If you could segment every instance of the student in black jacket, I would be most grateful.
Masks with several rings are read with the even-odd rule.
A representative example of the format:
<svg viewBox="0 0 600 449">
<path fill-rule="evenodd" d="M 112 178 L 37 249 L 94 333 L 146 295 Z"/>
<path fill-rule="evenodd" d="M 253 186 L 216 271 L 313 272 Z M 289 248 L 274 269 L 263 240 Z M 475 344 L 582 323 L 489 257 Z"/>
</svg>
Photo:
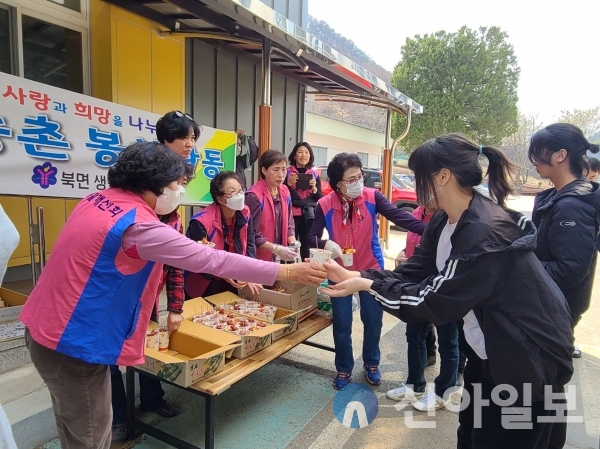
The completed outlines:
<svg viewBox="0 0 600 449">
<path fill-rule="evenodd" d="M 440 208 L 433 216 L 414 255 L 393 272 L 372 270 L 351 273 L 333 262 L 327 264 L 329 279 L 339 283 L 323 291 L 331 296 L 344 296 L 360 290 L 369 290 L 385 310 L 407 322 L 424 319 L 440 325 L 459 320 L 461 350 L 468 358 L 464 376 L 464 390 L 471 400 L 459 414 L 458 448 L 506 449 L 546 449 L 553 424 L 543 421 L 554 413 L 545 409 L 544 399 L 552 390 L 559 391 L 570 380 L 573 370 L 571 359 L 573 347 L 570 315 L 564 296 L 534 255 L 536 227 L 523 215 L 505 208 L 505 201 L 510 191 L 508 179 L 512 166 L 499 150 L 488 146 L 477 146 L 461 135 L 449 134 L 427 141 L 410 155 L 409 166 L 415 173 L 418 197 Z M 507 426 L 502 410 L 512 402 L 512 407 L 531 406 L 531 429 Z M 482 169 L 478 161 L 480 155 L 487 156 L 490 193 L 497 203 L 473 190 L 482 181 Z M 507 399 L 507 390 L 514 389 L 512 397 L 501 406 L 491 393 L 497 386 L 502 398 Z M 488 404 L 480 408 L 474 406 L 476 391 Z M 431 401 L 448 401 L 431 394 Z"/>
<path fill-rule="evenodd" d="M 532 219 L 538 230 L 537 247 L 535 252 L 544 267 L 562 291 L 569 305 L 574 328 L 585 312 L 589 308 L 596 265 L 597 255 L 596 243 L 599 227 L 600 203 L 600 192 L 598 184 L 587 179 L 589 168 L 586 151 L 599 152 L 599 146 L 588 142 L 580 129 L 573 125 L 564 123 L 556 123 L 548 126 L 536 132 L 532 137 L 529 150 L 529 158 L 542 178 L 550 180 L 555 187 L 540 193 L 536 196 Z M 581 351 L 576 348 L 573 357 L 577 358 L 581 357 Z"/>
</svg>

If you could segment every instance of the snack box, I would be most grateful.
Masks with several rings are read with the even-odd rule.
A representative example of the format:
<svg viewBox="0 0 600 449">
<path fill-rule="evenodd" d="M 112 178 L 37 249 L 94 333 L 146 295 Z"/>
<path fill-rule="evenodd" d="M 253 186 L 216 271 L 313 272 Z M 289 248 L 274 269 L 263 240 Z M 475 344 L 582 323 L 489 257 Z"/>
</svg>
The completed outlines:
<svg viewBox="0 0 600 449">
<path fill-rule="evenodd" d="M 182 321 L 178 329 L 170 334 L 168 351 L 163 352 L 145 347 L 145 363 L 136 367 L 180 386 L 187 387 L 195 383 L 223 370 L 225 363 L 226 353 L 233 351 L 240 346 L 238 336 L 218 331 L 187 321 Z M 156 323 L 150 322 L 148 329 L 150 331 L 161 327 Z"/>
<path fill-rule="evenodd" d="M 305 312 L 304 310 L 298 311 L 294 311 L 277 306 L 277 310 L 275 314 L 272 324 L 286 325 L 286 328 L 273 332 L 273 341 L 275 341 L 283 336 L 296 331 L 298 328 L 300 316 Z M 216 306 L 223 305 L 234 305 L 242 298 L 230 292 L 225 292 L 205 298 L 208 302 Z"/>
<path fill-rule="evenodd" d="M 317 288 L 298 283 L 291 281 L 277 281 L 273 287 L 285 289 L 285 293 L 272 290 L 265 288 L 260 293 L 258 300 L 270 305 L 293 311 L 302 311 L 299 318 L 299 321 L 306 319 L 317 310 Z M 238 291 L 240 297 L 248 299 L 253 299 L 253 295 L 247 286 Z"/>
<path fill-rule="evenodd" d="M 238 358 L 243 359 L 271 345 L 273 341 L 273 334 L 286 329 L 289 325 L 277 324 L 272 324 L 262 329 L 243 336 L 239 336 L 222 330 L 216 330 L 202 324 L 192 323 L 194 325 L 206 330 L 235 337 L 241 344 L 233 350 L 232 356 Z M 184 319 L 192 322 L 195 315 L 210 310 L 215 310 L 212 304 L 199 297 L 184 302 L 182 315 Z M 230 294 L 237 300 L 237 296 Z"/>
<path fill-rule="evenodd" d="M 5 288 L 0 288 L 0 298 L 4 303 L 4 307 L 0 307 L 0 341 L 11 340 L 24 337 L 25 326 L 19 321 L 18 317 L 28 296 Z"/>
</svg>

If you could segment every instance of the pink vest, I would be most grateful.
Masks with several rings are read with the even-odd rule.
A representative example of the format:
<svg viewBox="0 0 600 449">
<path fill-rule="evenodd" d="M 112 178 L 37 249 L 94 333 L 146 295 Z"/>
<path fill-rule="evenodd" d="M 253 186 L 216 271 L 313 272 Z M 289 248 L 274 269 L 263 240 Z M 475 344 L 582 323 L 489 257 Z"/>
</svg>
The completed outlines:
<svg viewBox="0 0 600 449">
<path fill-rule="evenodd" d="M 287 246 L 287 232 L 291 209 L 291 197 L 288 188 L 282 184 L 279 187 L 279 195 L 281 203 L 282 222 L 276 224 L 274 219 L 275 213 L 273 199 L 269 191 L 265 180 L 260 180 L 251 187 L 248 192 L 254 193 L 258 198 L 261 210 L 261 217 L 259 230 L 266 239 L 272 243 Z M 272 252 L 257 248 L 257 259 L 268 261 L 272 261 Z M 274 242 L 275 226 L 281 226 L 281 230 L 282 241 L 278 242 Z"/>
<path fill-rule="evenodd" d="M 411 257 L 413 255 L 416 248 L 419 244 L 422 236 L 412 232 L 407 233 L 405 253 L 407 258 Z M 417 219 L 427 223 L 430 221 L 432 214 L 424 216 L 425 210 L 425 206 L 420 206 L 413 211 L 412 214 Z"/>
<path fill-rule="evenodd" d="M 225 246 L 224 234 L 222 224 L 222 218 L 220 206 L 214 203 L 195 214 L 193 219 L 198 221 L 205 227 L 207 234 L 207 240 L 215 244 L 215 249 L 220 250 L 224 250 Z M 203 295 L 211 280 L 200 273 L 185 272 L 184 288 L 187 294 L 193 298 L 200 297 Z M 240 235 L 242 250 L 242 255 L 246 255 L 248 236 L 248 221 L 252 218 L 248 206 L 244 206 L 241 212 L 247 222 L 240 230 Z"/>
<path fill-rule="evenodd" d="M 305 199 L 312 194 L 312 190 L 308 189 L 303 189 L 299 190 L 295 190 L 301 199 Z M 292 209 L 294 216 L 302 216 L 302 208 L 293 206 Z M 299 174 L 297 169 L 293 164 L 288 169 L 287 174 L 287 178 L 293 173 Z M 307 169 L 305 174 L 311 174 L 316 181 L 318 175 L 311 169 Z M 296 184 L 295 182 L 292 186 L 293 189 L 295 189 Z"/>
<path fill-rule="evenodd" d="M 124 231 L 133 224 L 159 221 L 153 210 L 136 194 L 117 189 L 109 189 L 88 195 L 76 206 L 56 241 L 50 259 L 21 312 L 20 319 L 28 328 L 33 339 L 41 345 L 58 352 L 89 363 L 101 364 L 134 365 L 143 363 L 145 335 L 161 278 L 162 264 L 131 258 L 125 254 L 121 246 Z"/>
<path fill-rule="evenodd" d="M 384 265 L 383 256 L 379 242 L 375 194 L 376 189 L 364 188 L 362 195 L 356 199 L 354 203 L 361 213 L 360 221 L 353 212 L 351 221 L 344 227 L 343 222 L 343 206 L 338 194 L 334 191 L 323 197 L 318 202 L 323 211 L 325 219 L 325 226 L 329 235 L 329 239 L 339 244 L 342 249 L 350 242 L 356 251 L 353 258 L 353 265 L 345 268 L 351 270 L 382 269 Z"/>
</svg>

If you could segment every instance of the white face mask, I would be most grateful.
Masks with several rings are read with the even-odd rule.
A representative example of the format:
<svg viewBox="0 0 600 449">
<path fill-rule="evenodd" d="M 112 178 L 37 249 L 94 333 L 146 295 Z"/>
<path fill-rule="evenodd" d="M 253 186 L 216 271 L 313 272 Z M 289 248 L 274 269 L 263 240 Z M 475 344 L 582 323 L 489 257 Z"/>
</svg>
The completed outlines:
<svg viewBox="0 0 600 449">
<path fill-rule="evenodd" d="M 362 194 L 364 187 L 364 183 L 362 179 L 361 179 L 354 185 L 346 184 L 346 194 L 349 198 L 353 199 L 357 198 Z"/>
<path fill-rule="evenodd" d="M 238 211 L 243 209 L 245 204 L 245 197 L 244 193 L 241 192 L 231 197 L 226 199 L 226 206 L 229 208 L 233 210 Z"/>
<path fill-rule="evenodd" d="M 429 198 L 425 204 L 425 206 L 426 206 L 434 199 L 436 195 L 440 190 L 443 186 L 439 186 L 441 187 L 437 188 L 433 194 L 431 194 Z"/>
<path fill-rule="evenodd" d="M 180 204 L 185 192 L 185 188 L 183 186 L 179 185 L 177 190 L 173 190 L 168 187 L 163 188 L 163 194 L 157 197 L 157 201 L 154 210 L 157 215 L 165 215 L 169 214 L 175 210 Z"/>
</svg>

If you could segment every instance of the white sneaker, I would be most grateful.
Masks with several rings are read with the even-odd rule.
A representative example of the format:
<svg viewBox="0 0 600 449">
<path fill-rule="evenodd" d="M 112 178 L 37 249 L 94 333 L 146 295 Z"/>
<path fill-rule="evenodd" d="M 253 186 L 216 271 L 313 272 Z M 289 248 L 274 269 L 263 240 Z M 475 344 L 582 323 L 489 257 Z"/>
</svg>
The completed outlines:
<svg viewBox="0 0 600 449">
<path fill-rule="evenodd" d="M 397 401 L 401 401 L 406 398 L 407 400 L 415 401 L 423 396 L 425 392 L 416 392 L 403 383 L 397 388 L 387 391 L 386 396 L 390 399 Z"/>
<path fill-rule="evenodd" d="M 433 391 L 428 390 L 418 401 L 412 404 L 416 410 L 421 411 L 429 412 L 443 408 L 447 403 Z"/>
</svg>

